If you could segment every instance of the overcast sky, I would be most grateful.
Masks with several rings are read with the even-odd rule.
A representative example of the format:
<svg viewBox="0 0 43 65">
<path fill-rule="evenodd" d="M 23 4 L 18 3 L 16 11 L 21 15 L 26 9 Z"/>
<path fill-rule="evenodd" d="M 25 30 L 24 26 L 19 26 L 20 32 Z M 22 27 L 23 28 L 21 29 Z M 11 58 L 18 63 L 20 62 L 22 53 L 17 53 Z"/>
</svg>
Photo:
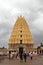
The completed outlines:
<svg viewBox="0 0 43 65">
<path fill-rule="evenodd" d="M 0 0 L 0 47 L 1 47 L 3 46 L 8 47 L 8 40 L 12 30 L 13 26 L 14 25 L 16 20 L 18 16 L 23 15 L 25 18 L 30 28 L 30 30 L 32 34 L 34 41 L 35 46 L 41 45 L 40 44 L 42 41 L 43 43 L 43 0 Z"/>
</svg>

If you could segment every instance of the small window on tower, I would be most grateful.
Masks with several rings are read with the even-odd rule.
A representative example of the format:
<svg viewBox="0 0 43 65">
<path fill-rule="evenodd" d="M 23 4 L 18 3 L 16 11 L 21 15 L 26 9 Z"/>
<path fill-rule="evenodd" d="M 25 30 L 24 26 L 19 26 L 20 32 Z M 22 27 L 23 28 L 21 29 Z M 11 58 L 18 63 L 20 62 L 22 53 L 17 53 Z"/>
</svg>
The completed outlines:
<svg viewBox="0 0 43 65">
<path fill-rule="evenodd" d="M 22 40 L 20 40 L 20 44 L 22 44 Z"/>
<path fill-rule="evenodd" d="M 22 37 L 22 35 L 19 36 Z"/>
<path fill-rule="evenodd" d="M 21 30 L 20 32 L 22 32 Z"/>
</svg>

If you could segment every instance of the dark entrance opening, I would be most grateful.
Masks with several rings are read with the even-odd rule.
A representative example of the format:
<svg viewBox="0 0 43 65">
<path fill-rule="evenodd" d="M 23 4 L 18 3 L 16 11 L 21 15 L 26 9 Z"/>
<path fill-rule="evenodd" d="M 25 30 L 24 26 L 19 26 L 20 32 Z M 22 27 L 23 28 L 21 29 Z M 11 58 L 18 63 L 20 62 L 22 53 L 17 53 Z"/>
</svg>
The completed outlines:
<svg viewBox="0 0 43 65">
<path fill-rule="evenodd" d="M 22 54 L 23 52 L 23 47 L 19 47 L 19 54 Z"/>
</svg>

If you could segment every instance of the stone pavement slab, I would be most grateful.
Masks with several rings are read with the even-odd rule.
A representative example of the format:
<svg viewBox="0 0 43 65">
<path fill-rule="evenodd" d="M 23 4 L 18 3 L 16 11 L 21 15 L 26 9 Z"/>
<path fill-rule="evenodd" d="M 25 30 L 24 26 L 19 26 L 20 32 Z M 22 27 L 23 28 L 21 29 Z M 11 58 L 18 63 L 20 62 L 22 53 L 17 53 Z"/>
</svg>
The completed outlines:
<svg viewBox="0 0 43 65">
<path fill-rule="evenodd" d="M 13 59 L 8 60 L 10 59 L 5 59 L 1 61 L 0 59 L 0 65 L 43 65 L 43 56 L 35 56 L 37 57 L 33 57 L 33 60 L 29 59 L 31 58 L 27 59 L 26 64 L 23 60 L 22 62 L 18 59 L 14 59 L 12 60 Z"/>
</svg>

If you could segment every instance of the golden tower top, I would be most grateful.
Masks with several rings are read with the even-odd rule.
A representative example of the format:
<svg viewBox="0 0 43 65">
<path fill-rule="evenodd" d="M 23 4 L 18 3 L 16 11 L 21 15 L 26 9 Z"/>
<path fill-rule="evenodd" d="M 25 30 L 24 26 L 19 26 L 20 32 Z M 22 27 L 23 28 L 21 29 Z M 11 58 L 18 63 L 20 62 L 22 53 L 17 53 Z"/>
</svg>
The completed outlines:
<svg viewBox="0 0 43 65">
<path fill-rule="evenodd" d="M 22 44 L 20 43 L 25 44 L 33 44 L 34 43 L 33 40 L 29 27 L 24 17 L 23 16 L 19 16 L 21 17 L 18 17 L 15 24 L 11 33 L 11 35 L 9 39 L 9 44 Z"/>
</svg>

